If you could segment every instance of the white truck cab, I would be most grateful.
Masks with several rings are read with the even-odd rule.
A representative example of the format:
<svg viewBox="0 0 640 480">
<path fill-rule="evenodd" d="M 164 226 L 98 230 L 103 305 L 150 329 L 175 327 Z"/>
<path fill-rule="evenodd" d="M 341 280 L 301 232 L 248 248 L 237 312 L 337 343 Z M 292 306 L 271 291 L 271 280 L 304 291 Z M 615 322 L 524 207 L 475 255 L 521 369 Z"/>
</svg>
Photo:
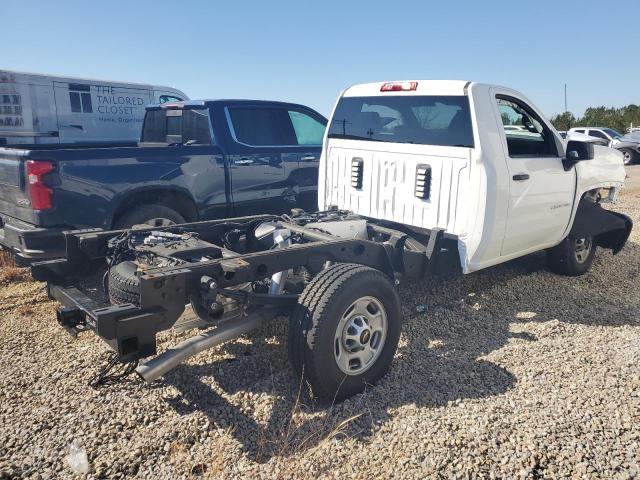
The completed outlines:
<svg viewBox="0 0 640 480">
<path fill-rule="evenodd" d="M 462 272 L 468 273 L 540 250 L 555 248 L 571 254 L 575 274 L 583 273 L 579 257 L 586 270 L 592 261 L 596 244 L 617 250 L 625 242 L 631 227 L 631 221 L 602 209 L 594 210 L 583 207 L 585 219 L 575 220 L 582 202 L 597 205 L 597 200 L 615 200 L 625 178 L 622 157 L 617 151 L 591 143 L 570 141 L 566 144 L 550 123 L 527 97 L 509 88 L 466 81 L 418 80 L 355 85 L 342 92 L 335 106 L 325 136 L 319 174 L 319 206 L 321 210 L 334 208 L 351 211 L 364 217 L 401 224 L 419 231 L 442 229 L 448 237 L 457 239 Z M 624 239 L 597 235 L 608 228 L 604 224 L 615 222 Z"/>
</svg>

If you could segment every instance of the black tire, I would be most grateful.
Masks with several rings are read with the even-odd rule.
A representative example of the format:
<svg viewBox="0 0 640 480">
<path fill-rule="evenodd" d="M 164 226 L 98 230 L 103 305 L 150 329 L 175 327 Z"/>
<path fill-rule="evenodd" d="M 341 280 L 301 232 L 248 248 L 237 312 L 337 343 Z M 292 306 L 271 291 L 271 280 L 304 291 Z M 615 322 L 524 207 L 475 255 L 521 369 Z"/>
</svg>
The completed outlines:
<svg viewBox="0 0 640 480">
<path fill-rule="evenodd" d="M 329 401 L 340 401 L 364 390 L 367 385 L 372 385 L 386 373 L 390 366 L 397 348 L 401 330 L 401 311 L 399 298 L 390 280 L 382 272 L 356 264 L 336 264 L 318 274 L 307 286 L 301 295 L 298 304 L 291 315 L 288 339 L 289 359 L 298 377 L 304 377 L 317 397 Z M 374 362 L 359 374 L 345 374 L 338 365 L 336 354 L 337 329 L 353 302 L 362 298 L 373 298 L 381 304 L 386 318 L 386 337 Z"/>
<path fill-rule="evenodd" d="M 558 274 L 569 276 L 578 276 L 587 272 L 590 268 L 593 262 L 597 248 L 593 237 L 589 237 L 581 239 L 574 239 L 567 237 L 558 245 L 552 248 L 547 251 L 547 259 L 550 270 Z M 580 242 L 587 242 L 589 246 L 587 250 L 583 247 L 579 254 L 578 252 Z"/>
<path fill-rule="evenodd" d="M 140 281 L 136 274 L 137 266 L 133 261 L 124 261 L 112 267 L 109 271 L 108 289 L 110 302 L 114 304 L 120 304 L 131 303 L 139 307 L 140 299 Z"/>
<path fill-rule="evenodd" d="M 623 148 L 619 150 L 623 155 L 623 163 L 626 165 L 630 165 L 636 163 L 636 153 L 631 149 L 625 148 Z"/>
<path fill-rule="evenodd" d="M 145 224 L 158 227 L 184 223 L 186 222 L 185 218 L 178 212 L 168 207 L 161 205 L 151 204 L 137 207 L 131 211 L 120 216 L 114 223 L 114 228 L 119 229 L 127 229 L 137 225 Z"/>
</svg>

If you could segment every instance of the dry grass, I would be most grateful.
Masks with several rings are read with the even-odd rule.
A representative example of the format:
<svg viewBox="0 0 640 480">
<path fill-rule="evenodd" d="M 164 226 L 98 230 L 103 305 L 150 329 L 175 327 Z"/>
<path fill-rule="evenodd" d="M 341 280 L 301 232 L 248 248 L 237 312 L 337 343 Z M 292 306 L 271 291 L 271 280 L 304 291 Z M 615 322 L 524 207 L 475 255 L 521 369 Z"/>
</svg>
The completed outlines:
<svg viewBox="0 0 640 480">
<path fill-rule="evenodd" d="M 260 464 L 267 458 L 271 458 L 271 467 L 278 478 L 309 478 L 309 472 L 300 472 L 297 465 L 290 460 L 306 452 L 312 455 L 338 437 L 346 441 L 351 437 L 347 430 L 350 424 L 365 415 L 364 411 L 343 419 L 336 415 L 333 410 L 336 403 L 335 399 L 327 406 L 319 410 L 307 408 L 301 401 L 307 384 L 303 373 L 300 379 L 297 394 L 289 415 L 289 419 L 279 435 L 270 435 L 266 430 L 262 431 L 256 441 L 258 448 L 257 460 Z M 366 394 L 361 397 L 366 403 Z M 366 410 L 366 406 L 359 409 Z"/>
<path fill-rule="evenodd" d="M 2 250 L 0 253 L 0 282 L 4 283 L 23 282 L 32 280 L 29 269 L 27 268 L 21 268 L 17 266 L 14 255 L 12 253 Z"/>
<path fill-rule="evenodd" d="M 194 455 L 185 444 L 175 441 L 171 443 L 168 454 L 170 460 L 176 467 L 175 473 L 189 480 L 214 480 L 228 478 L 224 475 L 225 467 L 224 449 L 226 443 L 231 441 L 231 437 L 234 427 L 229 427 L 224 433 L 222 437 L 216 439 L 212 447 L 205 452 L 199 452 Z"/>
</svg>

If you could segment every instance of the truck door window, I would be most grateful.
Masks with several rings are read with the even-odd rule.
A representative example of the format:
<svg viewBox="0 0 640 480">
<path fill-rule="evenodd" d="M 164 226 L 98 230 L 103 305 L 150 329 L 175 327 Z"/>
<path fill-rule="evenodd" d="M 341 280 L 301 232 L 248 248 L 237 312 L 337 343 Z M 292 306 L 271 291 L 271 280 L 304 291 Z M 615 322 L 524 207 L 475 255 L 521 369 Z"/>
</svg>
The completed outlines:
<svg viewBox="0 0 640 480">
<path fill-rule="evenodd" d="M 532 157 L 557 156 L 557 150 L 553 135 L 549 129 L 537 115 L 528 107 L 521 103 L 511 99 L 496 97 L 506 137 L 508 150 L 511 157 Z"/>
<path fill-rule="evenodd" d="M 314 118 L 307 114 L 299 111 L 289 110 L 288 113 L 292 123 L 298 145 L 321 145 L 323 139 L 326 123 Z"/>
<path fill-rule="evenodd" d="M 230 119 L 232 132 L 236 141 L 251 146 L 261 147 L 266 146 L 294 146 L 298 144 L 292 122 L 287 110 L 283 108 L 267 107 L 229 107 L 228 111 Z"/>
</svg>

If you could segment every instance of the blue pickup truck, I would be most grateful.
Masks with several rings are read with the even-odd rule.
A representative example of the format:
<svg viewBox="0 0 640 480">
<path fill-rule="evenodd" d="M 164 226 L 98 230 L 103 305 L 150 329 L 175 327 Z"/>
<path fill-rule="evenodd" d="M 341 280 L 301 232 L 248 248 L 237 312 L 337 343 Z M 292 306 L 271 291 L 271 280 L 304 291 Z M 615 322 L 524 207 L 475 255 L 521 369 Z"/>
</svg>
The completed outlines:
<svg viewBox="0 0 640 480">
<path fill-rule="evenodd" d="M 22 145 L 0 149 L 0 244 L 26 259 L 56 257 L 64 252 L 63 231 L 80 228 L 127 228 L 137 224 L 166 225 L 201 220 L 267 213 L 285 213 L 294 208 L 316 210 L 318 164 L 326 119 L 315 111 L 302 105 L 278 102 L 243 100 L 210 100 L 177 102 L 147 107 L 139 144 L 96 144 Z"/>
</svg>

